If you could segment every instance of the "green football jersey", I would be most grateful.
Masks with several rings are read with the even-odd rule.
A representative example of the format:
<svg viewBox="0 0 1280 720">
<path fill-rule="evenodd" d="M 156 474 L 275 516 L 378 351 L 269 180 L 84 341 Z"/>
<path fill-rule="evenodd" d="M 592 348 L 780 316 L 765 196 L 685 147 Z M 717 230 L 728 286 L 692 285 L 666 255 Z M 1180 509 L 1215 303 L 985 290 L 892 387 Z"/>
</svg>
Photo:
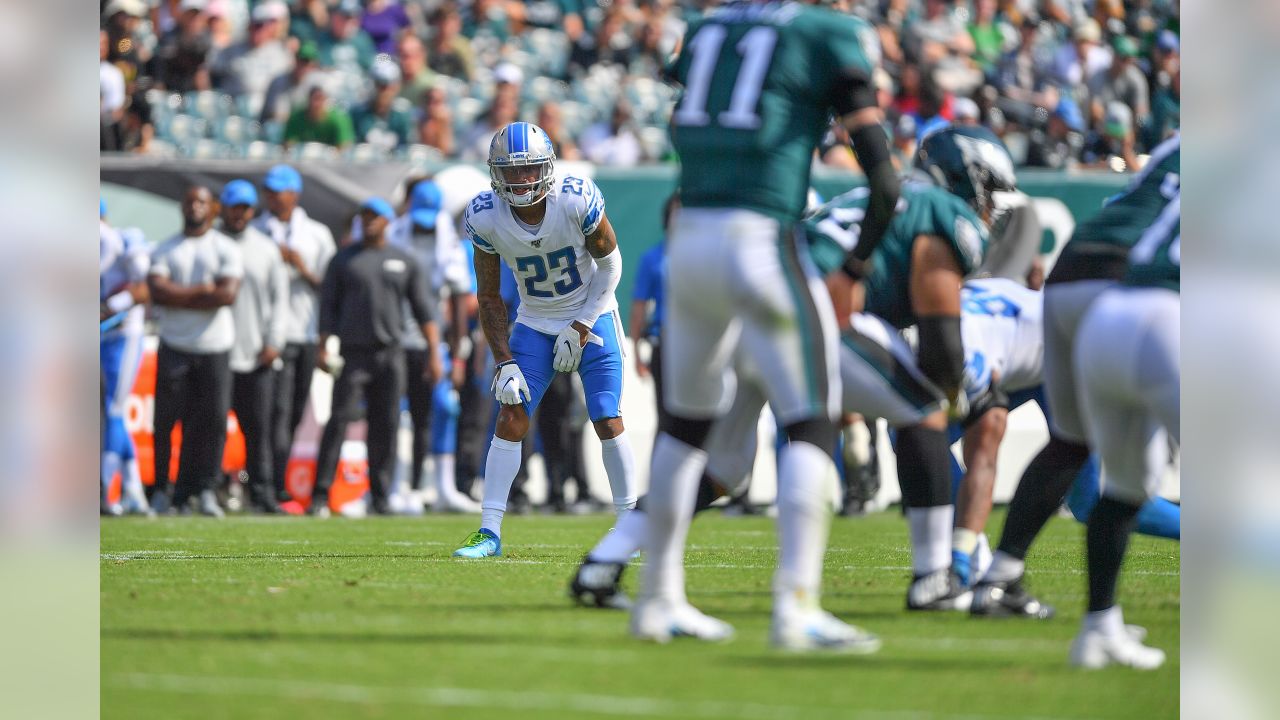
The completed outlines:
<svg viewBox="0 0 1280 720">
<path fill-rule="evenodd" d="M 1110 199 L 1099 213 L 1079 225 L 1064 248 L 1048 279 L 1049 283 L 1099 279 L 1121 279 L 1127 271 L 1129 251 L 1135 246 L 1180 191 L 1180 136 L 1174 136 L 1156 148 L 1147 164 L 1122 193 Z"/>
<path fill-rule="evenodd" d="M 853 74 L 871 76 L 878 59 L 878 43 L 873 28 L 860 19 L 820 7 L 787 2 L 765 3 L 734 2 L 714 9 L 688 27 L 682 51 L 670 72 L 684 87 L 671 118 L 672 142 L 681 160 L 681 194 L 685 207 L 734 207 L 754 210 L 788 223 L 798 221 L 805 207 L 813 154 L 831 122 L 838 79 Z"/>
<path fill-rule="evenodd" d="M 1175 195 L 1160 216 L 1144 233 L 1129 255 L 1129 268 L 1124 280 L 1127 285 L 1147 287 L 1161 287 L 1180 292 L 1180 196 Z"/>
<path fill-rule="evenodd" d="M 903 187 L 896 213 L 879 245 L 870 259 L 870 269 L 867 275 L 865 309 L 902 329 L 916 323 L 909 296 L 912 251 L 916 237 L 929 234 L 944 239 L 952 249 L 963 273 L 967 275 L 981 264 L 988 242 L 988 230 L 976 214 L 963 200 L 940 188 L 920 183 L 908 183 Z M 819 270 L 824 275 L 840 267 L 847 253 L 856 246 L 869 195 L 868 188 L 862 187 L 838 196 L 817 210 L 804 221 L 811 256 Z"/>
</svg>

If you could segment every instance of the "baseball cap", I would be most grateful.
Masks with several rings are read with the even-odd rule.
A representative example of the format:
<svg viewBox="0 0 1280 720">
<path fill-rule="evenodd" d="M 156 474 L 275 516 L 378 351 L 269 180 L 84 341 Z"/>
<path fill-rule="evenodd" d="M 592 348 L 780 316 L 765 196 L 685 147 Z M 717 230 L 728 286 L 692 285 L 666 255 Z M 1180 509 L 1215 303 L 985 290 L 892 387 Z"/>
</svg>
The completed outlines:
<svg viewBox="0 0 1280 720">
<path fill-rule="evenodd" d="M 252 22 L 257 23 L 263 23 L 282 20 L 288 15 L 288 7 L 282 2 L 278 2 L 275 0 L 269 0 L 258 5 L 252 10 L 251 17 Z"/>
<path fill-rule="evenodd" d="M 184 13 L 190 11 L 196 11 L 201 12 L 207 9 L 208 0 L 182 0 L 179 5 L 179 12 Z"/>
<path fill-rule="evenodd" d="M 1180 49 L 1180 40 L 1178 35 L 1171 30 L 1166 29 L 1161 31 L 1157 36 L 1156 45 L 1161 51 L 1168 52 L 1178 52 Z"/>
<path fill-rule="evenodd" d="M 1088 18 L 1075 27 L 1074 34 L 1074 40 L 1077 42 L 1084 42 L 1101 43 L 1101 27 L 1097 20 L 1092 18 Z"/>
<path fill-rule="evenodd" d="M 498 65 L 493 72 L 493 78 L 496 83 L 506 83 L 519 85 L 523 81 L 524 77 L 523 71 L 517 66 L 509 62 Z"/>
<path fill-rule="evenodd" d="M 375 83 L 384 86 L 392 85 L 401 81 L 401 71 L 395 62 L 391 59 L 389 55 L 383 54 L 376 58 L 370 69 L 370 73 Z"/>
<path fill-rule="evenodd" d="M 1123 138 L 1132 127 L 1132 112 L 1127 105 L 1119 101 L 1112 101 L 1107 104 L 1104 119 L 1104 129 L 1107 135 L 1117 138 Z"/>
<path fill-rule="evenodd" d="M 314 42 L 310 41 L 306 41 L 300 45 L 296 53 L 296 59 L 301 62 L 312 62 L 318 60 L 319 56 L 318 48 Z"/>
<path fill-rule="evenodd" d="M 1053 115 L 1061 119 L 1071 131 L 1080 132 L 1084 129 L 1084 123 L 1082 114 L 1078 106 L 1073 100 L 1064 97 L 1060 99 L 1058 104 L 1053 111 Z"/>
<path fill-rule="evenodd" d="M 331 10 L 331 12 L 346 15 L 352 17 L 360 16 L 362 8 L 359 0 L 340 0 Z"/>
<path fill-rule="evenodd" d="M 298 171 L 289 165 L 279 164 L 269 169 L 264 179 L 264 187 L 274 192 L 282 192 L 287 191 L 302 192 L 302 178 Z"/>
<path fill-rule="evenodd" d="M 977 120 L 980 116 L 980 111 L 976 102 L 970 98 L 964 97 L 959 97 L 955 99 L 953 106 L 953 116 L 958 120 L 962 118 L 971 118 Z"/>
<path fill-rule="evenodd" d="M 390 204 L 384 199 L 377 197 L 371 197 L 363 202 L 360 208 L 362 212 L 365 211 L 371 211 L 379 215 L 388 220 L 394 220 L 396 216 L 394 211 Z"/>
<path fill-rule="evenodd" d="M 1136 43 L 1130 36 L 1120 35 L 1113 40 L 1113 49 L 1119 57 L 1132 58 L 1138 56 L 1138 48 Z"/>
<path fill-rule="evenodd" d="M 112 0 L 106 7 L 103 12 L 103 16 L 108 18 L 118 13 L 125 13 L 134 17 L 143 17 L 147 12 L 147 4 L 141 0 Z"/>
<path fill-rule="evenodd" d="M 428 229 L 434 229 L 443 201 L 443 196 L 440 187 L 433 181 L 421 181 L 415 185 L 411 195 L 410 204 L 410 216 L 415 225 Z"/>
<path fill-rule="evenodd" d="M 244 179 L 235 179 L 225 185 L 220 196 L 220 201 L 222 205 L 229 207 L 240 205 L 256 206 L 258 201 L 256 189 L 252 183 Z"/>
</svg>

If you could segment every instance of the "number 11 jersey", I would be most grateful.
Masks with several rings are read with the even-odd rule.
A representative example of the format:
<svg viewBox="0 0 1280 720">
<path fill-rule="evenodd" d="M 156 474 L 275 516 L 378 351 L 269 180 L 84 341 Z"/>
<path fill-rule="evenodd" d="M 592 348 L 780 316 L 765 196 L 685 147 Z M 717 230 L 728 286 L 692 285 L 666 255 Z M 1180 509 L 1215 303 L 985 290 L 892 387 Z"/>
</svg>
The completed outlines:
<svg viewBox="0 0 1280 720">
<path fill-rule="evenodd" d="M 569 175 L 557 180 L 545 198 L 546 212 L 542 222 L 535 228 L 519 222 L 510 206 L 492 191 L 480 192 L 469 204 L 464 215 L 464 232 L 479 251 L 500 256 L 514 272 L 521 299 L 516 321 L 541 332 L 554 335 L 580 316 L 587 299 L 587 287 L 596 270 L 596 264 L 586 248 L 585 238 L 595 232 L 606 213 L 603 196 L 593 180 Z M 616 311 L 616 300 L 612 300 L 605 312 Z"/>
</svg>

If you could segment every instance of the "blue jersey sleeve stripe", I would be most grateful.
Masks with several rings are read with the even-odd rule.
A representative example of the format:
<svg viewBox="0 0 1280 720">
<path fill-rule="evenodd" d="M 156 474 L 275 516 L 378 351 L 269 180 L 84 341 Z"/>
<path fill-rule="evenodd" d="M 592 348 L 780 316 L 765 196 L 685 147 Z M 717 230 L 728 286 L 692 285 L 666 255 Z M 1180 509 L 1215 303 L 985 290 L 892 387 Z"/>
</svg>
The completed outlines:
<svg viewBox="0 0 1280 720">
<path fill-rule="evenodd" d="M 595 230 L 599 223 L 603 208 L 602 204 L 593 204 L 584 218 L 582 224 L 582 233 L 589 234 Z"/>
</svg>

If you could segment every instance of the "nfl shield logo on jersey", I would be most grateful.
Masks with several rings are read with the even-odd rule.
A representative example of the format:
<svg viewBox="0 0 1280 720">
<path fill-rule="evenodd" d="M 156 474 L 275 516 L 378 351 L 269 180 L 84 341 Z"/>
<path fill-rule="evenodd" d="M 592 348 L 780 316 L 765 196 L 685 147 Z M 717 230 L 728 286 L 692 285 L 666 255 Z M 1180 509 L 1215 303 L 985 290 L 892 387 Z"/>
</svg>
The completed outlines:
<svg viewBox="0 0 1280 720">
<path fill-rule="evenodd" d="M 532 241 L 531 240 L 531 244 L 534 248 L 538 248 L 542 245 L 542 240 L 540 239 L 536 239 Z"/>
</svg>

